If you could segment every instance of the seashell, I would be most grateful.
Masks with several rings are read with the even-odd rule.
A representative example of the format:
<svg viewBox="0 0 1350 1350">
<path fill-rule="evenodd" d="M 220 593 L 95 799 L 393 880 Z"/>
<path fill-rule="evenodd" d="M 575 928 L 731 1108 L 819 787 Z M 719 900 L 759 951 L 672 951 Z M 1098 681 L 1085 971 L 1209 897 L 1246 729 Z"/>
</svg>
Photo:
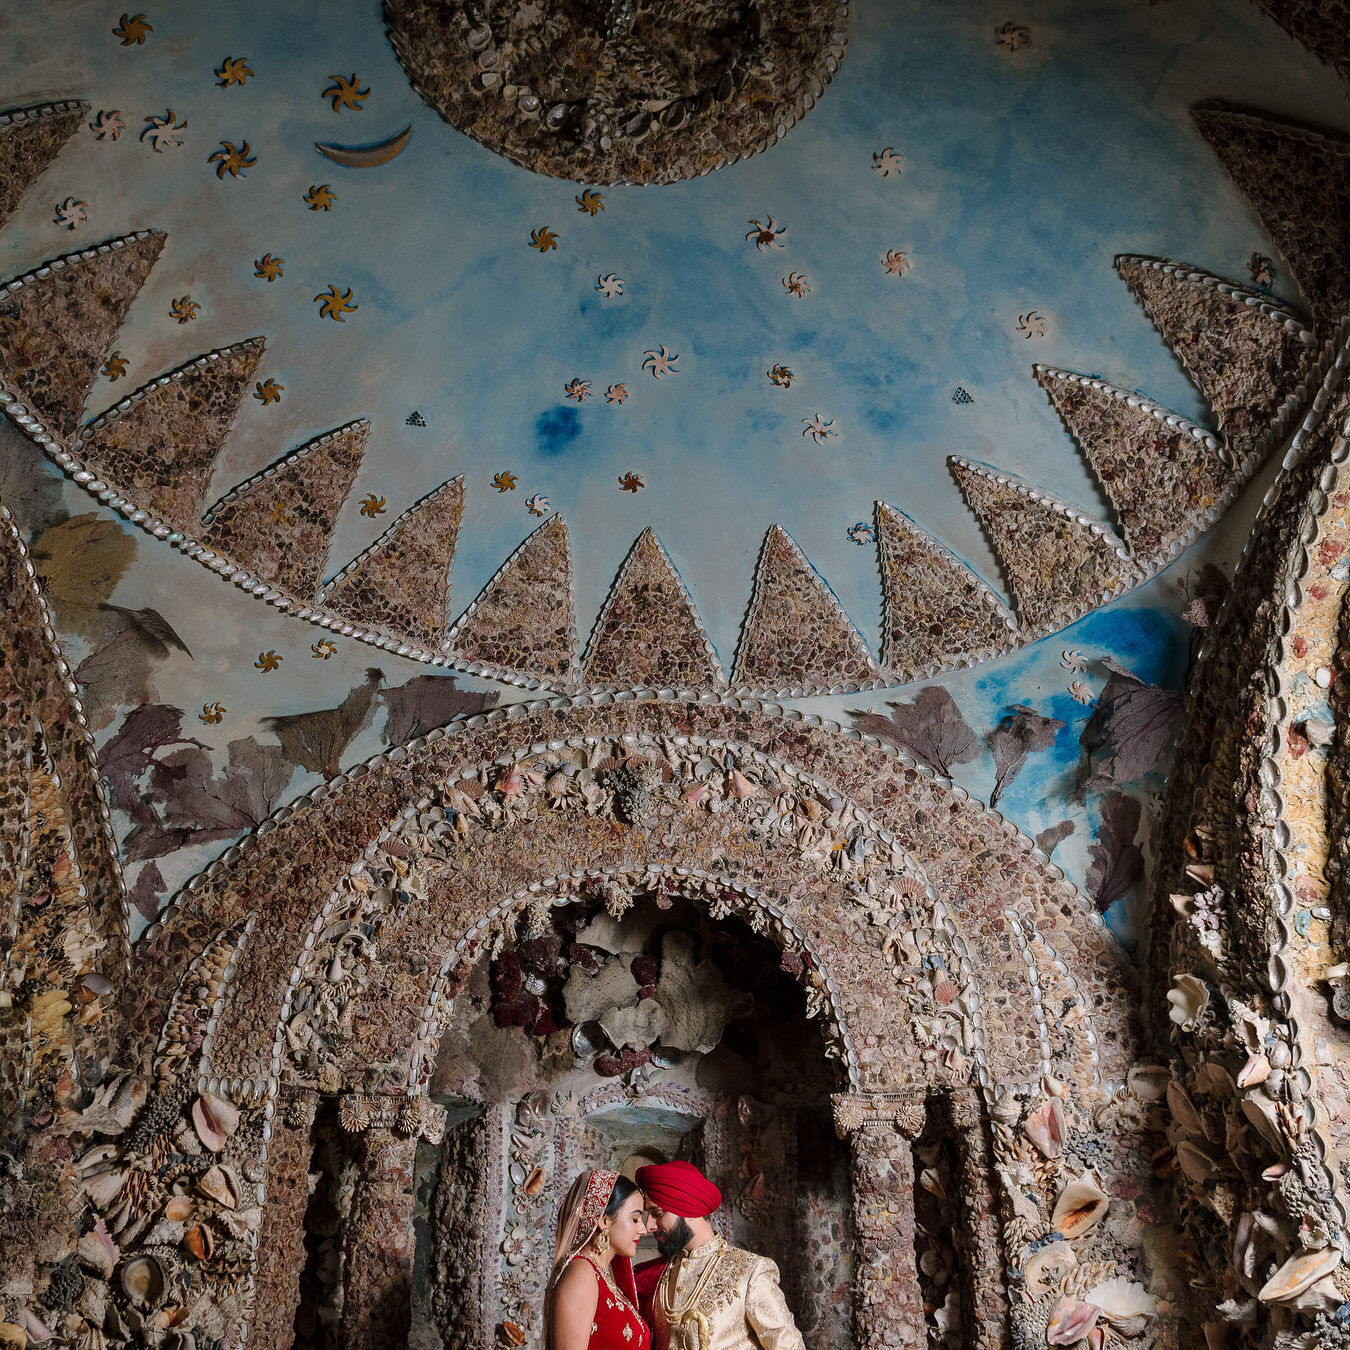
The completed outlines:
<svg viewBox="0 0 1350 1350">
<path fill-rule="evenodd" d="M 541 1193 L 544 1187 L 546 1178 L 544 1168 L 536 1165 L 525 1180 L 521 1189 L 526 1196 L 535 1196 Z"/>
<path fill-rule="evenodd" d="M 192 1216 L 195 1209 L 195 1203 L 190 1196 L 182 1195 L 171 1196 L 164 1208 L 164 1216 L 171 1221 L 183 1222 Z"/>
<path fill-rule="evenodd" d="M 156 1303 L 163 1294 L 167 1281 L 167 1273 L 160 1259 L 151 1253 L 130 1258 L 122 1266 L 119 1279 L 124 1293 L 135 1303 L 143 1306 Z"/>
<path fill-rule="evenodd" d="M 1221 1102 L 1231 1101 L 1237 1094 L 1237 1085 L 1230 1071 L 1222 1064 L 1216 1061 L 1209 1061 L 1205 1064 L 1207 1091 Z"/>
<path fill-rule="evenodd" d="M 502 1344 L 513 1348 L 523 1346 L 526 1336 L 524 1330 L 514 1322 L 508 1320 L 501 1323 L 498 1328 L 499 1338 Z"/>
<path fill-rule="evenodd" d="M 1046 1341 L 1048 1346 L 1072 1345 L 1086 1337 L 1099 1320 L 1099 1311 L 1094 1305 L 1082 1302 L 1066 1295 L 1061 1297 L 1051 1312 L 1046 1333 Z"/>
<path fill-rule="evenodd" d="M 1083 1295 L 1084 1300 L 1099 1308 L 1103 1317 L 1111 1324 L 1122 1327 L 1139 1319 L 1149 1319 L 1157 1316 L 1157 1303 L 1141 1284 L 1122 1276 L 1116 1276 L 1097 1284 Z"/>
<path fill-rule="evenodd" d="M 1192 1180 L 1201 1185 L 1206 1185 L 1222 1174 L 1222 1167 L 1204 1148 L 1189 1140 L 1183 1140 L 1176 1145 L 1177 1160 L 1184 1173 Z"/>
<path fill-rule="evenodd" d="M 29 1344 L 39 1344 L 52 1340 L 53 1332 L 30 1309 L 24 1308 L 21 1313 L 21 1323 L 27 1335 Z"/>
<path fill-rule="evenodd" d="M 1035 1299 L 1039 1299 L 1050 1291 L 1050 1285 L 1047 1281 L 1051 1275 L 1052 1270 L 1069 1267 L 1077 1264 L 1077 1258 L 1071 1246 L 1065 1241 L 1055 1241 L 1041 1248 L 1026 1260 L 1023 1267 L 1026 1291 Z"/>
<path fill-rule="evenodd" d="M 1261 1174 L 1263 1180 L 1270 1182 L 1277 1181 L 1285 1175 L 1289 1169 L 1287 1163 L 1279 1162 L 1272 1165 L 1264 1169 Z"/>
<path fill-rule="evenodd" d="M 340 1126 L 346 1133 L 360 1133 L 369 1127 L 373 1119 L 371 1104 L 366 1098 L 358 1094 L 346 1094 L 340 1100 L 338 1113 Z"/>
<path fill-rule="evenodd" d="M 228 1209 L 236 1209 L 239 1199 L 240 1189 L 237 1175 L 232 1167 L 217 1164 L 209 1169 L 196 1183 L 198 1188 L 202 1193 Z"/>
<path fill-rule="evenodd" d="M 737 770 L 732 769 L 729 776 L 729 785 L 731 793 L 735 798 L 744 799 L 757 795 L 758 787 L 749 780 Z"/>
<path fill-rule="evenodd" d="M 1127 1076 L 1127 1088 L 1136 1099 L 1146 1102 L 1158 1100 L 1162 1097 L 1170 1080 L 1170 1070 L 1164 1065 L 1138 1065 L 1130 1069 Z"/>
<path fill-rule="evenodd" d="M 208 1225 L 198 1224 L 187 1230 L 182 1243 L 199 1261 L 208 1261 L 215 1249 L 215 1240 L 214 1233 Z"/>
<path fill-rule="evenodd" d="M 257 1229 L 261 1216 L 261 1208 L 256 1205 L 247 1209 L 235 1211 L 227 1211 L 218 1216 L 219 1220 L 234 1237 L 242 1239 Z"/>
<path fill-rule="evenodd" d="M 17 1346 L 21 1350 L 26 1347 L 28 1339 L 27 1334 L 23 1327 L 17 1324 L 8 1322 L 0 1322 L 0 1344 Z"/>
<path fill-rule="evenodd" d="M 111 1277 L 121 1251 L 109 1236 L 101 1219 L 96 1222 L 94 1229 L 79 1238 L 76 1249 L 77 1260 L 88 1270 L 105 1279 Z"/>
<path fill-rule="evenodd" d="M 697 803 L 706 793 L 709 785 L 705 782 L 696 782 L 688 788 L 683 791 L 682 796 L 685 801 L 691 804 Z"/>
<path fill-rule="evenodd" d="M 1235 1081 L 1237 1088 L 1245 1088 L 1257 1085 L 1265 1081 L 1269 1077 L 1272 1067 L 1269 1060 L 1263 1052 L 1250 1055 Z"/>
<path fill-rule="evenodd" d="M 947 1192 L 940 1172 L 933 1168 L 922 1168 L 917 1181 L 928 1191 L 940 1199 L 946 1199 Z"/>
<path fill-rule="evenodd" d="M 118 1169 L 97 1174 L 84 1182 L 84 1191 L 97 1210 L 105 1211 L 111 1206 L 122 1189 L 128 1175 L 128 1169 Z"/>
<path fill-rule="evenodd" d="M 1318 1250 L 1303 1249 L 1285 1262 L 1257 1293 L 1258 1300 L 1265 1303 L 1279 1303 L 1291 1301 L 1329 1274 L 1341 1263 L 1341 1252 L 1333 1246 Z"/>
<path fill-rule="evenodd" d="M 1047 1074 L 1042 1077 L 1041 1086 L 1043 1093 L 1049 1098 L 1056 1098 L 1062 1100 L 1067 1100 L 1069 1096 L 1069 1088 L 1064 1082 L 1052 1075 Z"/>
<path fill-rule="evenodd" d="M 1087 1342 L 1089 1350 L 1104 1350 L 1107 1344 L 1107 1332 L 1102 1326 L 1096 1326 L 1088 1333 Z"/>
<path fill-rule="evenodd" d="M 1283 1156 L 1288 1156 L 1289 1147 L 1277 1115 L 1275 1103 L 1263 1095 L 1253 1094 L 1243 1098 L 1241 1102 L 1242 1112 L 1248 1121 L 1274 1150 Z"/>
<path fill-rule="evenodd" d="M 228 1138 L 237 1127 L 240 1117 L 238 1110 L 230 1103 L 207 1092 L 196 1099 L 191 1112 L 194 1128 L 203 1145 L 212 1152 L 221 1152 Z"/>
<path fill-rule="evenodd" d="M 1024 1131 L 1046 1159 L 1054 1159 L 1061 1156 L 1068 1133 L 1068 1126 L 1062 1102 L 1058 1097 L 1051 1097 L 1030 1113 L 1023 1126 Z"/>
<path fill-rule="evenodd" d="M 1179 1082 L 1173 1081 L 1168 1083 L 1166 1091 L 1167 1105 L 1174 1121 L 1187 1135 L 1203 1135 L 1203 1122 L 1189 1095 Z"/>
<path fill-rule="evenodd" d="M 500 776 L 496 785 L 499 792 L 505 797 L 519 796 L 524 791 L 524 780 L 523 775 L 518 764 L 513 763 Z"/>
<path fill-rule="evenodd" d="M 1175 985 L 1167 993 L 1170 1020 L 1183 1030 L 1194 1031 L 1208 1008 L 1210 998 L 1207 986 L 1201 979 L 1189 973 L 1175 975 Z"/>
<path fill-rule="evenodd" d="M 1052 1227 L 1068 1239 L 1074 1239 L 1090 1231 L 1107 1212 L 1109 1199 L 1088 1173 L 1084 1173 L 1080 1178 L 1070 1181 L 1058 1197 L 1052 1216 Z M 1086 1326 L 1079 1336 L 1086 1334 Z"/>
</svg>

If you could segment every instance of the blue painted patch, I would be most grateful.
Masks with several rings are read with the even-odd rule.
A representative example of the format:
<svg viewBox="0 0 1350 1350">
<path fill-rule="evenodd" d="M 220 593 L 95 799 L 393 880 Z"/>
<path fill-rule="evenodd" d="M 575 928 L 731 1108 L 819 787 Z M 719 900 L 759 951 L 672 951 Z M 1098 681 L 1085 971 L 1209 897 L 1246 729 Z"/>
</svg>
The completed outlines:
<svg viewBox="0 0 1350 1350">
<path fill-rule="evenodd" d="M 1175 615 L 1156 608 L 1117 608 L 1099 611 L 1086 617 L 1064 635 L 1066 644 L 1085 647 L 1091 645 L 1112 651 L 1118 660 L 1140 679 L 1164 686 L 1179 687 L 1184 675 L 1187 647 L 1187 626 Z"/>
<path fill-rule="evenodd" d="M 551 457 L 564 453 L 581 432 L 581 421 L 579 412 L 576 408 L 560 406 L 541 413 L 535 424 L 536 448 L 540 455 Z"/>
</svg>

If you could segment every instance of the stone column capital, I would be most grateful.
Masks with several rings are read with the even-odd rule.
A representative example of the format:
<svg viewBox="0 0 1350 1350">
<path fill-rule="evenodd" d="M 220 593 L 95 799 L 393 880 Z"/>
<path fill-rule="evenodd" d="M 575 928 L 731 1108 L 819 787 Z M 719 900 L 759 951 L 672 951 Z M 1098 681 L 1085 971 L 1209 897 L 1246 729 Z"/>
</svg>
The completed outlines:
<svg viewBox="0 0 1350 1350">
<path fill-rule="evenodd" d="M 837 1094 L 831 1097 L 836 1130 L 840 1139 L 846 1139 L 861 1129 L 893 1128 L 912 1143 L 922 1131 L 927 1115 L 924 1091 L 912 1090 L 898 1093 L 857 1093 Z"/>
</svg>

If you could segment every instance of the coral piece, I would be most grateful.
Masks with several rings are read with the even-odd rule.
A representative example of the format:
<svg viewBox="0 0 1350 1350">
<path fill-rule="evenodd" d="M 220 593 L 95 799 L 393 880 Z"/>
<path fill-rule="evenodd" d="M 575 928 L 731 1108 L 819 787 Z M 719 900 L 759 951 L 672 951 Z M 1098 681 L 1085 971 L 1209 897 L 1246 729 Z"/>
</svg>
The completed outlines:
<svg viewBox="0 0 1350 1350">
<path fill-rule="evenodd" d="M 676 182 L 741 159 L 773 144 L 811 108 L 838 66 L 846 40 L 847 4 L 842 1 L 781 0 L 747 9 L 727 5 L 674 11 L 637 9 L 617 21 L 584 7 L 574 10 L 528 4 L 486 13 L 428 0 L 385 0 L 384 12 L 393 49 L 417 92 L 447 121 L 495 152 L 532 171 L 594 184 Z"/>
<path fill-rule="evenodd" d="M 765 536 L 756 571 L 755 584 L 736 661 L 733 684 L 785 694 L 833 691 L 875 687 L 880 683 L 880 669 L 830 589 L 785 530 L 773 524 Z"/>
<path fill-rule="evenodd" d="M 0 393 L 25 409 L 11 414 L 29 436 L 66 446 L 77 431 L 86 396 L 97 379 L 109 345 L 164 246 L 163 233 L 142 230 L 51 261 L 4 287 L 6 303 L 0 310 Z"/>
<path fill-rule="evenodd" d="M 353 624 L 387 634 L 400 641 L 434 649 L 442 640 L 449 615 L 450 574 L 463 508 L 463 475 L 446 481 L 399 516 L 375 543 L 346 565 L 323 589 L 321 606 Z"/>
<path fill-rule="evenodd" d="M 1038 365 L 1034 373 L 1087 459 L 1116 510 L 1122 534 L 1136 560 L 1146 571 L 1160 565 L 1188 544 L 1223 512 L 1246 478 L 1219 439 L 1210 432 L 1127 391 L 1092 378 Z"/>
<path fill-rule="evenodd" d="M 86 427 L 72 448 L 74 459 L 84 467 L 76 481 L 89 481 L 83 474 L 102 480 L 137 507 L 154 515 L 171 530 L 192 538 L 197 532 L 215 461 L 230 431 L 265 345 L 261 337 L 207 354 L 147 384 Z"/>
<path fill-rule="evenodd" d="M 592 687 L 607 688 L 651 687 L 724 688 L 725 676 L 691 600 L 670 559 L 650 527 L 641 534 L 626 557 L 593 629 L 584 664 L 584 681 Z"/>
<path fill-rule="evenodd" d="M 317 595 L 337 518 L 361 462 L 371 424 L 362 419 L 315 438 L 236 487 L 207 511 L 199 541 L 260 579 L 310 604 Z"/>
<path fill-rule="evenodd" d="M 948 464 L 972 507 L 980 518 L 1007 575 L 1024 628 L 1045 632 L 1061 627 L 1091 609 L 1114 598 L 1142 579 L 1138 568 L 1128 558 L 1124 545 L 1100 522 L 1003 473 L 952 456 Z"/>
<path fill-rule="evenodd" d="M 478 671 L 569 682 L 574 672 L 575 640 L 570 544 L 563 517 L 555 515 L 545 522 L 515 550 L 457 622 L 445 644 L 456 663 L 463 663 L 472 674 Z"/>
<path fill-rule="evenodd" d="M 955 666 L 971 664 L 1009 649 L 1018 623 L 997 595 L 958 559 L 901 512 L 881 501 L 876 503 L 876 523 L 883 591 L 883 661 L 898 683 L 924 678 Z"/>
<path fill-rule="evenodd" d="M 19 202 L 81 125 L 91 106 L 82 100 L 71 100 L 0 112 L 0 229 L 4 226 Z"/>
<path fill-rule="evenodd" d="M 1217 426 L 1239 473 L 1251 473 L 1283 433 L 1300 379 L 1311 359 L 1314 338 L 1303 323 L 1260 292 L 1167 260 L 1125 255 L 1116 258 L 1117 269 L 1187 373 L 1213 409 Z"/>
<path fill-rule="evenodd" d="M 1328 332 L 1350 307 L 1350 140 L 1219 103 L 1204 103 L 1191 110 L 1196 124 L 1257 213 L 1289 265 L 1321 331 Z"/>
</svg>

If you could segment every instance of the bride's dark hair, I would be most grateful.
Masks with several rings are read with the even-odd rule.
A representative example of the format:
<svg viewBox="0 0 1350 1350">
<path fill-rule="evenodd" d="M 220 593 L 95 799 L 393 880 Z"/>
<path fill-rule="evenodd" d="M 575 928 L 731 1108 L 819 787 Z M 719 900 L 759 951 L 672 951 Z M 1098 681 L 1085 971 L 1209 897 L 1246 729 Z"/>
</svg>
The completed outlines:
<svg viewBox="0 0 1350 1350">
<path fill-rule="evenodd" d="M 631 1180 L 625 1176 L 620 1175 L 615 1182 L 604 1212 L 606 1217 L 613 1219 L 617 1216 L 622 1207 L 631 1196 L 639 1191 L 639 1187 Z"/>
</svg>

